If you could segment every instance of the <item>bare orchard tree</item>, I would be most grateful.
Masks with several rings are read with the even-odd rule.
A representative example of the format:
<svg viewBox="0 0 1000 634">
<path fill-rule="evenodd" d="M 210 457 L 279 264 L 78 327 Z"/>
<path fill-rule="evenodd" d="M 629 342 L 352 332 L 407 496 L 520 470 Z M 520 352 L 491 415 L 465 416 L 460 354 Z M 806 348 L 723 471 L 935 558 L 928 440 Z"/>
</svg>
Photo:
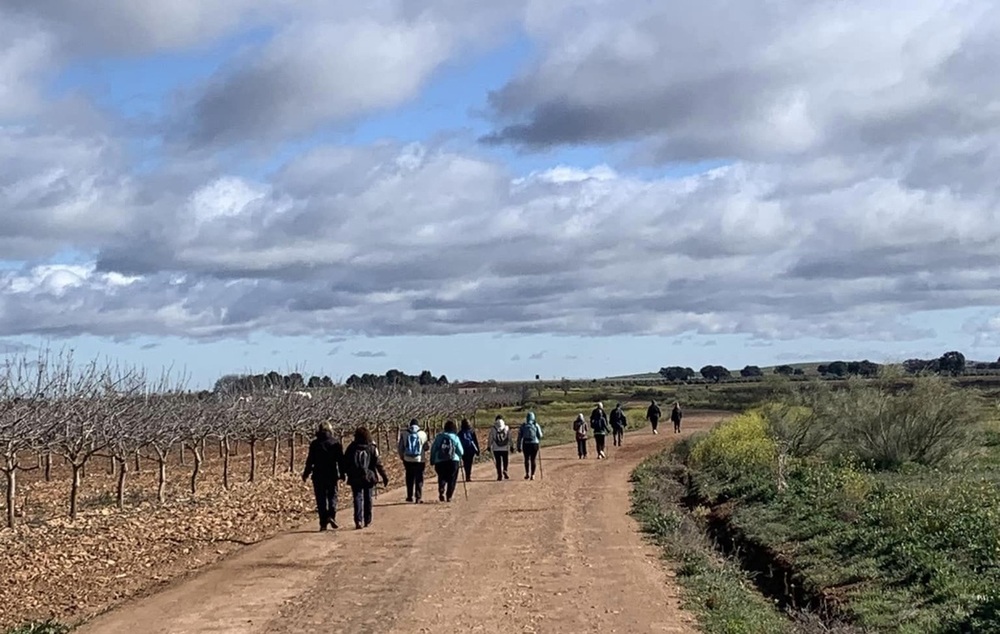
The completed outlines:
<svg viewBox="0 0 1000 634">
<path fill-rule="evenodd" d="M 155 460 L 158 466 L 158 475 L 157 500 L 160 505 L 166 503 L 167 462 L 170 455 L 182 438 L 181 425 L 185 413 L 183 403 L 172 394 L 159 394 L 148 399 L 149 413 L 150 418 L 148 424 L 144 426 L 145 432 L 142 445 L 145 450 L 145 457 Z"/>
</svg>

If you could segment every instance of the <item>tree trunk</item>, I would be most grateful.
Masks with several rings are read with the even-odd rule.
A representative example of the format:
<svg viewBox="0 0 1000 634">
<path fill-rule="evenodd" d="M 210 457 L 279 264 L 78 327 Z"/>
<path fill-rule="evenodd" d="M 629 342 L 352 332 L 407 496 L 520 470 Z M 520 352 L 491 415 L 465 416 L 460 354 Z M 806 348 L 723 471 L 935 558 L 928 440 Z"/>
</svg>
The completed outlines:
<svg viewBox="0 0 1000 634">
<path fill-rule="evenodd" d="M 294 432 L 290 435 L 289 442 L 289 473 L 294 474 L 296 470 L 296 447 L 295 445 L 296 435 Z"/>
<path fill-rule="evenodd" d="M 162 456 L 158 461 L 159 466 L 157 498 L 160 505 L 165 503 L 166 472 L 166 455 Z"/>
<path fill-rule="evenodd" d="M 70 506 L 69 515 L 71 520 L 75 520 L 77 516 L 77 504 L 79 491 L 85 465 L 71 462 L 72 478 L 70 497 Z"/>
<path fill-rule="evenodd" d="M 7 527 L 11 529 L 15 528 L 15 510 L 16 478 L 16 468 L 11 468 L 8 463 L 8 468 L 4 468 L 4 472 L 6 477 L 6 497 L 7 511 L 6 515 Z"/>
<path fill-rule="evenodd" d="M 199 449 L 192 447 L 193 458 L 194 462 L 190 485 L 191 494 L 196 496 L 197 490 L 197 479 L 201 469 L 202 461 L 203 457 L 202 453 Z"/>
<path fill-rule="evenodd" d="M 117 502 L 117 506 L 120 511 L 124 510 L 125 488 L 126 477 L 128 470 L 128 463 L 126 459 L 122 459 L 119 463 L 117 482 L 117 494 L 116 498 Z"/>
<path fill-rule="evenodd" d="M 185 448 L 182 444 L 181 447 L 179 454 L 180 465 L 182 466 L 186 466 L 185 452 Z"/>
<path fill-rule="evenodd" d="M 136 473 L 141 473 L 140 451 L 136 450 L 134 457 L 134 465 Z"/>
<path fill-rule="evenodd" d="M 227 492 L 230 488 L 230 450 L 229 452 L 230 446 L 228 436 L 225 436 L 223 440 L 224 447 L 223 462 L 223 480 L 224 488 Z"/>
<path fill-rule="evenodd" d="M 46 452 L 44 462 L 44 480 L 47 482 L 51 482 L 51 470 L 52 464 L 51 453 Z"/>
<path fill-rule="evenodd" d="M 117 472 L 117 458 L 113 456 L 109 457 L 108 470 L 108 475 L 115 475 Z"/>
<path fill-rule="evenodd" d="M 249 482 L 254 483 L 256 478 L 257 454 L 256 448 L 257 440 L 252 438 L 249 442 L 250 448 L 250 467 Z"/>
<path fill-rule="evenodd" d="M 79 466 L 79 477 L 81 480 L 85 478 L 86 478 L 86 463 L 83 464 Z"/>
<path fill-rule="evenodd" d="M 240 443 L 239 439 L 234 439 L 231 446 L 231 455 L 235 457 L 239 455 L 239 447 Z"/>
<path fill-rule="evenodd" d="M 279 447 L 280 439 L 276 436 L 273 442 L 272 454 L 271 467 L 271 476 L 275 477 L 277 473 L 277 465 L 279 457 Z"/>
<path fill-rule="evenodd" d="M 225 445 L 224 440 L 220 438 L 219 441 L 218 448 L 219 452 L 219 456 L 217 456 L 221 459 L 224 458 Z"/>
</svg>

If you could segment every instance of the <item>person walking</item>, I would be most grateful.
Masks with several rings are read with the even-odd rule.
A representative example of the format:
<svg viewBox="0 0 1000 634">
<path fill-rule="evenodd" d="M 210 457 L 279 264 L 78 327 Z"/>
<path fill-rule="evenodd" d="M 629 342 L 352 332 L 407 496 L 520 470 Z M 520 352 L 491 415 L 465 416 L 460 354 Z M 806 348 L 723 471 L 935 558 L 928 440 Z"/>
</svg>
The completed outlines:
<svg viewBox="0 0 1000 634">
<path fill-rule="evenodd" d="M 426 453 L 429 447 L 427 432 L 421 430 L 417 419 L 412 419 L 406 431 L 400 436 L 397 447 L 398 453 L 403 463 L 405 473 L 406 489 L 406 502 L 423 503 L 423 489 L 426 461 Z"/>
<path fill-rule="evenodd" d="M 678 402 L 675 401 L 673 408 L 671 412 L 671 419 L 673 423 L 674 433 L 681 433 L 681 422 L 683 415 L 682 411 Z"/>
<path fill-rule="evenodd" d="M 353 498 L 355 528 L 360 530 L 362 526 L 367 527 L 372 523 L 372 494 L 380 475 L 384 486 L 388 486 L 388 477 L 384 468 L 380 461 L 379 455 L 368 429 L 362 425 L 355 430 L 354 439 L 348 446 L 344 453 L 344 462 L 347 481 L 352 490 Z"/>
<path fill-rule="evenodd" d="M 435 437 L 430 452 L 431 463 L 434 467 L 438 477 L 438 496 L 440 502 L 451 502 L 456 487 L 459 470 L 463 454 L 462 444 L 457 434 L 458 429 L 454 421 L 449 420 L 445 423 L 444 430 Z"/>
<path fill-rule="evenodd" d="M 461 442 L 463 451 L 462 458 L 465 482 L 471 481 L 471 477 L 473 465 L 475 458 L 481 454 L 477 436 L 474 429 L 466 417 L 462 419 L 460 431 L 458 435 Z"/>
<path fill-rule="evenodd" d="M 627 426 L 627 418 L 622 408 L 620 401 L 610 415 L 610 422 L 613 434 L 613 444 L 620 447 L 622 445 L 624 430 Z"/>
<path fill-rule="evenodd" d="M 533 480 L 537 465 L 537 459 L 541 440 L 543 436 L 542 430 L 536 421 L 534 412 L 528 412 L 525 422 L 520 426 L 517 443 L 517 450 L 524 454 L 525 479 Z"/>
<path fill-rule="evenodd" d="M 511 436 L 510 429 L 500 415 L 496 415 L 494 426 L 490 429 L 488 440 L 488 447 L 493 456 L 497 475 L 497 481 L 509 479 L 508 473 L 509 457 L 511 446 Z"/>
<path fill-rule="evenodd" d="M 655 400 L 652 400 L 650 405 L 647 410 L 646 418 L 650 423 L 654 434 L 658 434 L 658 429 L 657 431 L 659 421 L 662 416 L 662 413 Z"/>
<path fill-rule="evenodd" d="M 578 456 L 579 459 L 585 459 L 587 455 L 588 425 L 582 413 L 579 413 L 573 424 L 573 428 L 577 444 Z"/>
<path fill-rule="evenodd" d="M 606 436 L 610 431 L 607 417 L 604 412 L 602 403 L 598 403 L 592 412 L 590 418 L 590 427 L 593 433 L 595 440 L 595 446 L 599 460 L 606 458 Z"/>
<path fill-rule="evenodd" d="M 328 422 L 324 422 L 319 425 L 314 439 L 310 444 L 302 477 L 304 483 L 311 475 L 316 504 L 320 531 L 326 531 L 328 526 L 334 529 L 339 528 L 336 522 L 336 514 L 338 502 L 338 482 L 341 478 L 341 467 L 344 455 L 341 443 L 334 438 L 332 425 Z"/>
</svg>

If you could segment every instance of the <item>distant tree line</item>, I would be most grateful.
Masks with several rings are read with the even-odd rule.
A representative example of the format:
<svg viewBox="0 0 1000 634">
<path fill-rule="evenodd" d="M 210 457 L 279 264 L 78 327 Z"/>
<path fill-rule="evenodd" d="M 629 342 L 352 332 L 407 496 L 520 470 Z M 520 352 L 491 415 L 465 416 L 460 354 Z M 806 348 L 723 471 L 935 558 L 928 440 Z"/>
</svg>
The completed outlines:
<svg viewBox="0 0 1000 634">
<path fill-rule="evenodd" d="M 983 371 L 1000 370 L 1000 361 L 987 363 L 981 362 L 969 364 L 962 352 L 950 351 L 937 358 L 931 359 L 909 359 L 902 364 L 905 371 L 910 374 L 946 374 L 958 376 L 971 371 Z M 703 381 L 718 382 L 732 378 L 732 372 L 722 365 L 706 365 L 696 373 L 691 367 L 669 366 L 660 369 L 659 373 L 664 379 L 674 382 L 685 382 L 696 379 L 699 375 Z M 819 375 L 826 378 L 842 378 L 851 376 L 868 377 L 877 376 L 881 369 L 881 365 L 865 359 L 860 361 L 836 361 L 816 366 L 816 370 Z M 806 371 L 802 368 L 789 365 L 779 365 L 772 370 L 774 374 L 786 376 L 804 376 Z M 765 376 L 765 371 L 757 365 L 748 365 L 738 372 L 741 378 L 759 378 Z"/>
<path fill-rule="evenodd" d="M 215 393 L 245 394 L 255 392 L 273 390 L 301 390 L 307 388 L 314 388 L 333 387 L 334 383 L 329 376 L 312 376 L 307 379 L 301 374 L 297 372 L 285 375 L 274 371 L 266 373 L 247 375 L 233 374 L 225 375 L 216 381 L 214 388 Z"/>
<path fill-rule="evenodd" d="M 449 385 L 449 380 L 444 374 L 437 378 L 429 370 L 424 370 L 418 375 L 409 375 L 396 369 L 392 369 L 381 375 L 366 373 L 360 376 L 353 374 L 346 381 L 347 387 L 360 387 L 376 389 L 391 387 L 412 387 L 445 386 Z"/>
</svg>

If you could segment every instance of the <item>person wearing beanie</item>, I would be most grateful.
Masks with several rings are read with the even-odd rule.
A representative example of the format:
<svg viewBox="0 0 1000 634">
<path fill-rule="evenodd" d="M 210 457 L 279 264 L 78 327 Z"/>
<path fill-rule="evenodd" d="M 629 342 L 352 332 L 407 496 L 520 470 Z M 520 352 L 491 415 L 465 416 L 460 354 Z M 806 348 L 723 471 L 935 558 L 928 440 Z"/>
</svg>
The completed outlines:
<svg viewBox="0 0 1000 634">
<path fill-rule="evenodd" d="M 606 458 L 605 446 L 606 440 L 606 435 L 610 432 L 610 428 L 607 417 L 604 412 L 602 403 L 598 403 L 596 408 L 592 412 L 590 418 L 590 427 L 593 433 L 595 440 L 595 446 L 597 453 L 598 460 Z"/>
<path fill-rule="evenodd" d="M 575 433 L 575 437 L 577 442 L 578 454 L 578 459 L 585 459 L 587 456 L 587 449 L 588 425 L 582 413 L 579 413 L 573 424 L 573 429 Z"/>
<path fill-rule="evenodd" d="M 451 502 L 457 483 L 458 475 L 463 454 L 462 444 L 457 434 L 458 428 L 454 421 L 449 420 L 445 423 L 444 430 L 435 437 L 430 452 L 430 460 L 436 471 L 438 480 L 439 502 Z"/>
<path fill-rule="evenodd" d="M 509 479 L 508 473 L 509 457 L 511 446 L 511 436 L 510 429 L 500 415 L 496 415 L 494 426 L 490 429 L 488 440 L 488 447 L 493 456 L 495 464 L 498 481 Z"/>
<path fill-rule="evenodd" d="M 533 480 L 537 465 L 537 458 L 541 440 L 543 436 L 542 431 L 536 420 L 533 412 L 528 412 L 525 422 L 520 426 L 516 449 L 524 454 L 525 479 Z"/>
<path fill-rule="evenodd" d="M 403 463 L 405 474 L 407 502 L 422 503 L 424 498 L 422 497 L 426 462 L 426 453 L 429 447 L 427 433 L 420 428 L 418 420 L 414 418 L 410 422 L 408 428 L 399 437 L 397 447 L 398 454 Z"/>
<path fill-rule="evenodd" d="M 304 483 L 311 475 L 316 502 L 320 531 L 326 531 L 328 526 L 337 529 L 336 516 L 338 501 L 338 481 L 345 477 L 341 469 L 344 454 L 342 445 L 333 435 L 333 426 L 328 422 L 323 422 L 318 427 L 315 438 L 310 444 L 302 479 Z"/>
</svg>

